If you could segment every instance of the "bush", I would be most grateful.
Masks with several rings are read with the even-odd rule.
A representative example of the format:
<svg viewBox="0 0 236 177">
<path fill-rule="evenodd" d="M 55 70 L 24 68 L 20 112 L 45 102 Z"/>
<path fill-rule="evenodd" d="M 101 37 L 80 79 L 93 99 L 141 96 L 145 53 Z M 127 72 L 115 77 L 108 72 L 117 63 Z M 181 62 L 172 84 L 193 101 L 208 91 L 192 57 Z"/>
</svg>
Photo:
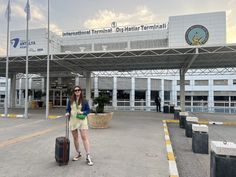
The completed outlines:
<svg viewBox="0 0 236 177">
<path fill-rule="evenodd" d="M 98 104 L 98 106 L 96 108 L 96 113 L 104 113 L 104 107 L 106 103 L 107 105 L 110 101 L 109 97 L 106 95 L 101 95 L 97 97 L 94 99 L 94 104 Z"/>
</svg>

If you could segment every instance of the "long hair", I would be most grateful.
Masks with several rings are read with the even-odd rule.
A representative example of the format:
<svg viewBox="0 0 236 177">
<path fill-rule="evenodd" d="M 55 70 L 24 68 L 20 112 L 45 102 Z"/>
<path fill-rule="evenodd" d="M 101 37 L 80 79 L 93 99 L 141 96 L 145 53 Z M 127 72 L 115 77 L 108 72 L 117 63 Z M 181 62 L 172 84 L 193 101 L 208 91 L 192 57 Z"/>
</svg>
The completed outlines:
<svg viewBox="0 0 236 177">
<path fill-rule="evenodd" d="M 83 101 L 83 95 L 82 90 L 80 86 L 75 86 L 72 91 L 71 100 L 71 104 L 74 104 L 72 103 L 76 101 L 76 97 L 75 92 L 74 93 L 75 88 L 79 88 L 81 91 L 79 98 L 78 106 L 79 104 L 80 106 L 80 102 L 82 105 Z"/>
</svg>

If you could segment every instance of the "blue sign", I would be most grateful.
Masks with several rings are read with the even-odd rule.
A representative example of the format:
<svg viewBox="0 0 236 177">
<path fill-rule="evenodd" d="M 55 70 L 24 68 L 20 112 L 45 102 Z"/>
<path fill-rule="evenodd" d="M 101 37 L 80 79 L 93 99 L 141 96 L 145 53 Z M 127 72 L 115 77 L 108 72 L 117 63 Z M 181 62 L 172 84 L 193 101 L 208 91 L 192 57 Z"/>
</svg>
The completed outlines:
<svg viewBox="0 0 236 177">
<path fill-rule="evenodd" d="M 206 27 L 205 27 L 201 25 L 194 25 L 192 26 L 186 31 L 185 35 L 185 39 L 188 44 L 193 46 L 198 45 L 202 45 L 206 43 L 208 41 L 209 37 L 209 33 Z"/>
</svg>

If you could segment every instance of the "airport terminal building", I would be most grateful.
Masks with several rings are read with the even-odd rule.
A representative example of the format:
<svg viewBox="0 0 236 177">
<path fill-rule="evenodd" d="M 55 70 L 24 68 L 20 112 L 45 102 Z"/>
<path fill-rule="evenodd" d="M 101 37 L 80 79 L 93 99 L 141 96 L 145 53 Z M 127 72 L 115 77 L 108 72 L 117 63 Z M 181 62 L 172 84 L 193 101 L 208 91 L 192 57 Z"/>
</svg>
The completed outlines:
<svg viewBox="0 0 236 177">
<path fill-rule="evenodd" d="M 77 53 L 84 53 L 104 51 L 129 51 L 143 49 L 152 49 L 181 48 L 195 46 L 218 46 L 226 44 L 226 16 L 225 12 L 214 12 L 212 13 L 207 13 L 177 16 L 171 16 L 166 23 L 141 24 L 137 25 L 121 26 L 116 22 L 112 22 L 110 27 L 106 27 L 99 29 L 90 29 L 70 31 L 64 31 L 60 35 L 50 32 L 50 53 L 62 53 L 70 54 Z M 134 109 L 151 110 L 155 110 L 155 106 L 154 99 L 158 94 L 161 98 L 161 104 L 172 104 L 179 105 L 180 85 L 178 72 L 141 70 L 135 72 L 129 71 L 91 72 L 91 94 L 92 98 L 97 96 L 101 93 L 106 93 L 110 98 L 110 106 L 115 109 L 136 110 Z M 236 74 L 231 75 L 218 74 L 224 69 L 218 69 L 209 74 L 190 75 L 186 75 L 185 82 L 185 103 L 187 110 L 212 112 L 216 111 L 233 113 L 236 112 Z M 50 75 L 50 100 L 54 107 L 58 107 L 65 106 L 68 89 L 78 83 L 85 91 L 86 87 L 86 81 L 84 76 L 80 73 L 73 73 L 69 74 L 61 73 Z M 29 32 L 29 55 L 43 55 L 47 54 L 47 29 L 31 29 Z M 46 76 L 33 72 L 29 80 L 30 100 L 41 100 L 43 99 L 39 93 L 46 91 Z M 9 98 L 10 105 L 14 105 L 17 107 L 24 105 L 24 94 L 25 80 L 23 76 L 19 74 L 13 79 L 9 80 L 10 89 L 16 94 L 15 99 Z M 11 31 L 10 36 L 11 41 L 10 52 L 10 56 L 21 56 L 25 55 L 26 42 L 25 37 L 25 30 L 19 30 L 17 31 Z M 0 105 L 3 105 L 5 96 L 4 90 L 5 84 L 5 79 L 0 77 Z"/>
</svg>

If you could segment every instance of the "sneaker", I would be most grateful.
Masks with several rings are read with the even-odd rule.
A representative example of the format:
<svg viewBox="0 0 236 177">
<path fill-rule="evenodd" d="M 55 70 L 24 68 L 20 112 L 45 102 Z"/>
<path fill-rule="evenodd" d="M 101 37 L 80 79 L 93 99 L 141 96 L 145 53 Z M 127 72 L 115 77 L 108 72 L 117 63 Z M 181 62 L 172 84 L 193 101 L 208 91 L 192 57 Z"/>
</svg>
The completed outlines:
<svg viewBox="0 0 236 177">
<path fill-rule="evenodd" d="M 71 160 L 75 161 L 79 160 L 82 156 L 81 153 L 80 153 Z"/>
<path fill-rule="evenodd" d="M 93 166 L 94 163 L 92 161 L 90 157 L 91 156 L 87 156 L 86 161 L 89 166 Z"/>
</svg>

